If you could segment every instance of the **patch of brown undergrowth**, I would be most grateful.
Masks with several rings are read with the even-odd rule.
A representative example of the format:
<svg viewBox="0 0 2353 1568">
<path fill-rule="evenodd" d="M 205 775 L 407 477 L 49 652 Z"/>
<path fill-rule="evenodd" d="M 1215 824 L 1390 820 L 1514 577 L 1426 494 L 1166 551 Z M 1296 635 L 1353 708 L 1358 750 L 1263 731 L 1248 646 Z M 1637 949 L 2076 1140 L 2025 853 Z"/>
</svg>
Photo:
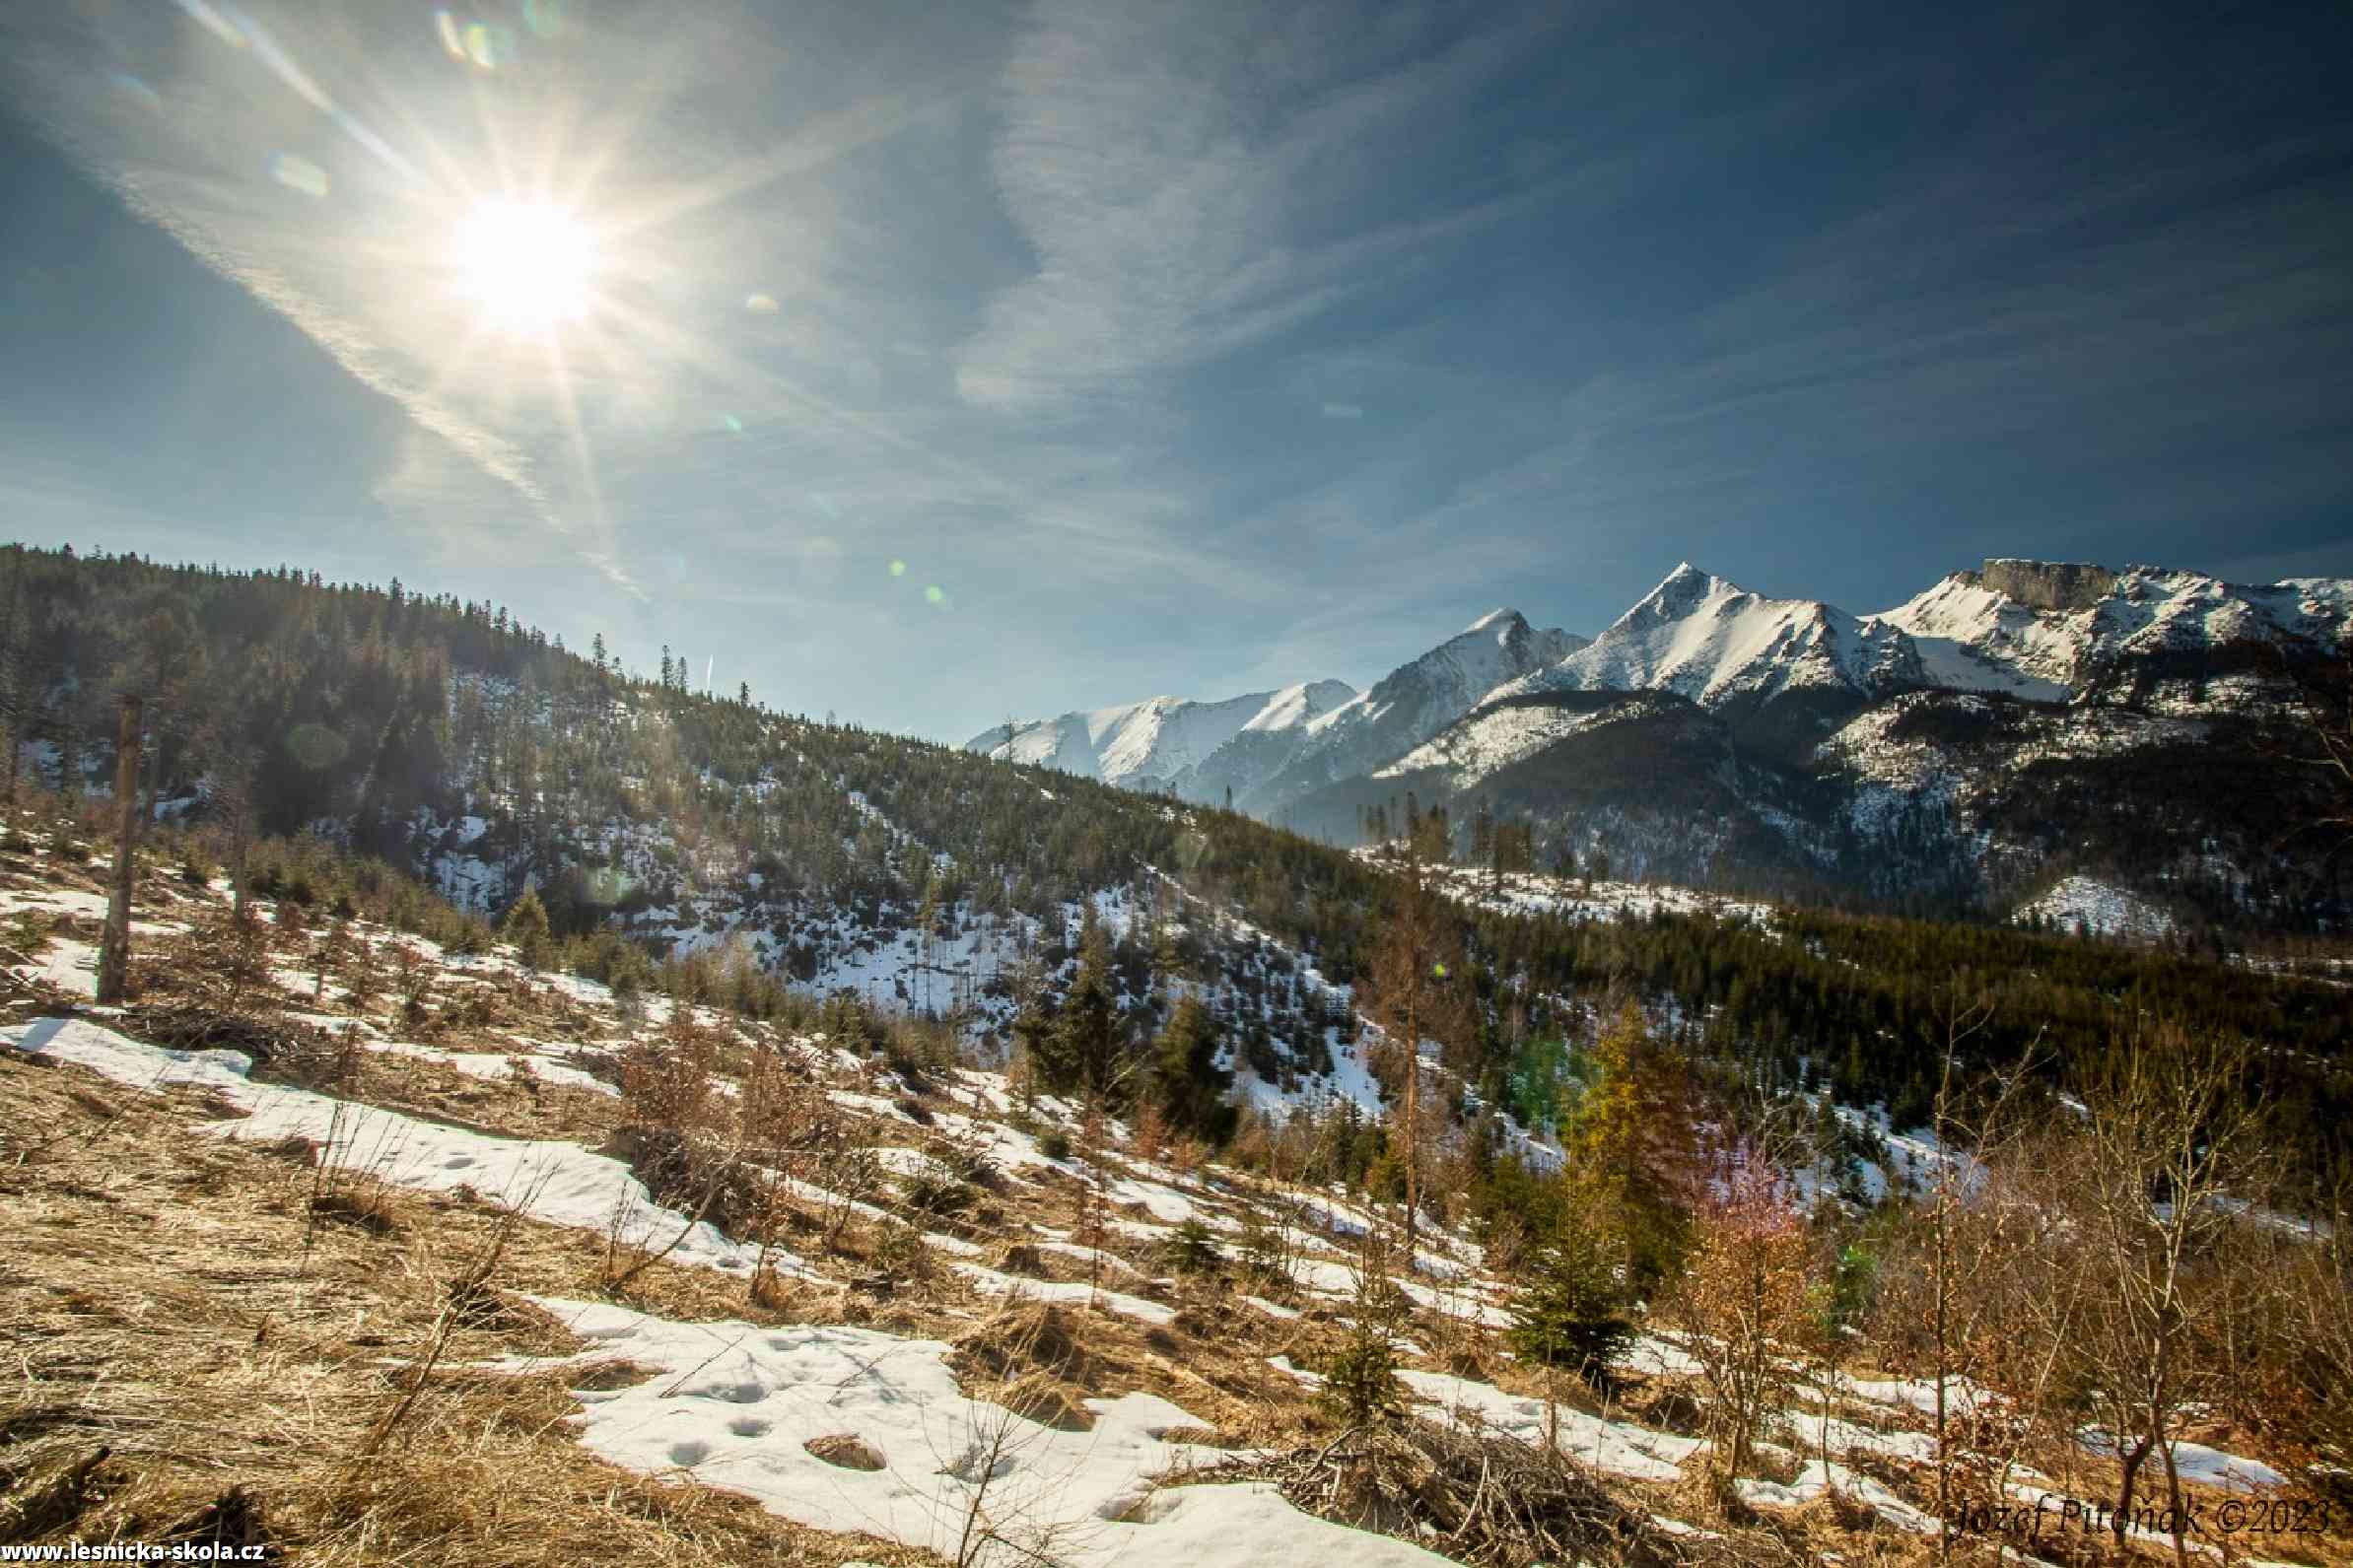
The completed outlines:
<svg viewBox="0 0 2353 1568">
<path fill-rule="evenodd" d="M 17 1371 L 0 1393 L 0 1541 L 262 1541 L 307 1564 L 349 1565 L 441 1561 L 490 1565 L 931 1562 L 931 1557 L 869 1538 L 803 1530 L 724 1493 L 631 1475 L 592 1457 L 570 1437 L 571 1384 L 632 1375 L 622 1364 L 518 1376 L 479 1369 L 489 1358 L 576 1349 L 556 1321 L 518 1293 L 592 1294 L 597 1263 L 593 1239 L 507 1217 L 490 1204 L 393 1192 L 380 1194 L 383 1227 L 314 1223 L 308 1151 L 258 1148 L 200 1136 L 187 1125 L 222 1108 L 102 1085 L 69 1065 L 0 1054 L 0 1127 L 11 1129 L 0 1165 L 0 1331 Z M 634 1303 L 674 1317 L 744 1315 L 739 1283 L 657 1267 L 642 1275 Z M 35 1147 L 25 1126 L 65 1131 Z"/>
</svg>

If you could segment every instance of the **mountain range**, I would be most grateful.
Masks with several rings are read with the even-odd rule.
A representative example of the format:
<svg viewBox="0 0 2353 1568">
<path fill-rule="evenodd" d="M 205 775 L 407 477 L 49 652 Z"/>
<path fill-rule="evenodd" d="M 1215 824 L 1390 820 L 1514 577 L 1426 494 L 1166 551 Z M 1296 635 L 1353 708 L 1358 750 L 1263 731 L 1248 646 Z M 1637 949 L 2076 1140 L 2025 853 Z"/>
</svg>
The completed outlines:
<svg viewBox="0 0 2353 1568">
<path fill-rule="evenodd" d="M 2109 862 L 2221 915 L 2339 895 L 2285 885 L 2292 853 L 2261 818 L 2308 783 L 2279 760 L 2280 738 L 2353 631 L 2353 579 L 2304 579 L 2251 586 L 2184 571 L 1992 558 L 1886 610 L 1859 616 L 1816 599 L 1772 599 L 1684 563 L 1595 638 L 1535 629 L 1519 611 L 1501 608 L 1357 694 L 1330 680 L 1207 704 L 1170 697 L 996 728 L 966 742 L 968 750 L 1241 810 L 1339 841 L 1359 842 L 1372 809 L 1399 799 L 1530 821 L 1556 856 L 1605 856 L 1622 870 L 1686 881 L 1856 888 L 1880 897 L 1928 894 L 1972 905 L 2012 899 L 2060 868 Z"/>
</svg>

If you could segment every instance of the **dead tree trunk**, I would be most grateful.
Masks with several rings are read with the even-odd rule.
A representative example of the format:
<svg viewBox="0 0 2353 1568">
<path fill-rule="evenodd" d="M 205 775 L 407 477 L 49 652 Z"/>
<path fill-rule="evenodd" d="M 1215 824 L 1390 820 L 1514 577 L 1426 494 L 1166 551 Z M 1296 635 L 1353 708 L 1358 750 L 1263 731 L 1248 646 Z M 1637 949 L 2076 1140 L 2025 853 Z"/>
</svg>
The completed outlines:
<svg viewBox="0 0 2353 1568">
<path fill-rule="evenodd" d="M 1409 1277 L 1415 1271 L 1418 1237 L 1419 1206 L 1420 1201 L 1419 1117 L 1419 1040 L 1417 1010 L 1410 995 L 1406 1004 L 1405 1054 L 1404 1141 L 1407 1200 L 1404 1229 L 1405 1267 Z"/>
<path fill-rule="evenodd" d="M 135 875 L 135 848 L 139 813 L 138 790 L 143 701 L 137 694 L 124 694 L 120 700 L 116 764 L 115 792 L 121 815 L 111 891 L 101 948 L 96 998 L 102 1004 L 115 1005 L 127 1000 L 129 988 L 130 917 Z"/>
</svg>

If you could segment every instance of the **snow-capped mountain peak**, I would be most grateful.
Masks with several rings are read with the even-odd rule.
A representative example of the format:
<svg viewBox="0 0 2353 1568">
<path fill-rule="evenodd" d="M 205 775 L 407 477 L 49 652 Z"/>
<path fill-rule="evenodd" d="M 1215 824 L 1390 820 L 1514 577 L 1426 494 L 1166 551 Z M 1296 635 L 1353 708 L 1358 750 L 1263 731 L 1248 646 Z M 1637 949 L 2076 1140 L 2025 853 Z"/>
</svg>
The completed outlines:
<svg viewBox="0 0 2353 1568">
<path fill-rule="evenodd" d="M 1245 732 L 1271 733 L 1302 726 L 1356 696 L 1353 688 L 1339 680 L 1320 680 L 1286 687 L 1271 695 L 1261 709 L 1242 728 Z"/>
<path fill-rule="evenodd" d="M 1864 698 L 1922 681 L 1916 652 L 1899 630 L 1865 621 L 1819 600 L 1767 598 L 1684 562 L 1592 643 L 1515 684 L 1506 695 L 1549 690 L 1669 690 L 1709 708 L 1736 699 L 1766 699 L 1799 689 L 1842 690 Z"/>
<path fill-rule="evenodd" d="M 1309 727 L 1322 733 L 1378 718 L 1405 704 L 1434 704 L 1465 713 L 1494 687 L 1555 661 L 1587 644 L 1587 640 L 1559 629 L 1537 631 L 1517 609 L 1501 608 L 1482 617 L 1463 632 L 1388 674 L 1352 704 L 1334 711 Z M 1350 716 L 1358 707 L 1364 711 L 1360 716 Z"/>
<path fill-rule="evenodd" d="M 1947 578 L 1896 608 L 1861 617 L 1815 598 L 1774 598 L 1682 561 L 1591 643 L 1499 606 L 1360 692 L 1324 680 L 1204 705 L 1166 697 L 985 732 L 971 748 L 1290 822 L 1304 831 L 1342 833 L 1381 780 L 1416 781 L 1427 796 L 1458 793 L 1495 779 L 1533 812 L 1652 812 L 1665 770 L 1697 789 L 1722 787 L 1786 826 L 1813 809 L 1817 768 L 1839 789 L 1921 791 L 1922 725 L 2009 735 L 2011 726 L 2075 721 L 2127 729 L 2277 705 L 2271 671 L 2344 644 L 2353 625 L 2353 579 L 2310 579 L 2250 587 L 2190 572 L 1995 558 Z M 1854 824 L 1805 829 L 1793 852 L 1813 864 L 1837 853 L 1842 833 L 1874 834 L 1897 795 L 1871 795 Z M 1987 697 L 2072 704 L 2071 715 L 2016 715 Z M 1731 810 L 1713 797 L 1692 809 Z"/>
<path fill-rule="evenodd" d="M 1356 695 L 1353 688 L 1337 680 L 1321 680 L 1211 702 L 1161 695 L 1137 703 L 1067 713 L 1055 718 L 995 726 L 966 742 L 965 748 L 1002 760 L 1042 766 L 1141 788 L 1168 788 L 1209 799 L 1226 780 L 1207 781 L 1201 777 L 1223 748 L 1243 734 L 1270 736 L 1296 730 Z"/>
<path fill-rule="evenodd" d="M 1500 608 L 1479 618 L 1461 633 L 1394 670 L 1368 690 L 1306 721 L 1285 755 L 1252 781 L 1237 784 L 1237 801 L 1252 810 L 1271 811 L 1339 780 L 1364 775 L 1430 738 L 1482 704 L 1497 689 L 1583 647 L 1586 640 L 1558 629 L 1537 630 L 1515 609 Z M 1271 749 L 1261 748 L 1259 760 L 1272 756 Z"/>
<path fill-rule="evenodd" d="M 2326 648 L 2342 640 L 2353 621 L 2353 582 L 2339 579 L 2293 579 L 2266 585 L 2240 584 L 2192 572 L 2135 566 L 2116 573 L 2096 566 L 1994 558 L 1975 571 L 1957 572 L 1906 602 L 1868 619 L 1901 630 L 1912 638 L 1934 685 L 2057 701 L 2080 696 L 2105 668 L 2133 657 L 2218 648 L 2234 643 L 2315 642 Z"/>
</svg>

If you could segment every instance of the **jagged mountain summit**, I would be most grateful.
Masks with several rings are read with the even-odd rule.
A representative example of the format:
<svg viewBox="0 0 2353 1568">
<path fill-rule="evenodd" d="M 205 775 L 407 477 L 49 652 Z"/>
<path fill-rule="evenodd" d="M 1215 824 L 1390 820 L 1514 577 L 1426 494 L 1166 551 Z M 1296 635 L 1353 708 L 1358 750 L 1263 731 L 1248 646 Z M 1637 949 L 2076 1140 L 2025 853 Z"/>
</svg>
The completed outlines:
<svg viewBox="0 0 2353 1568">
<path fill-rule="evenodd" d="M 1684 563 L 1597 639 L 1547 667 L 1496 691 L 1497 698 L 1548 690 L 1669 691 L 1711 709 L 1737 701 L 1763 701 L 1794 691 L 1829 690 L 1868 698 L 1927 683 L 1916 649 L 1903 631 L 1815 600 L 1767 598 Z"/>
<path fill-rule="evenodd" d="M 1268 814 L 1334 781 L 1361 776 L 1456 722 L 1499 688 L 1583 648 L 1586 639 L 1558 629 L 1537 630 L 1516 610 L 1500 608 L 1480 618 L 1458 635 L 1390 673 L 1364 693 L 1307 725 L 1296 755 L 1247 794 L 1237 790 L 1237 804 Z"/>
<path fill-rule="evenodd" d="M 2308 579 L 2249 586 L 2183 571 L 1997 559 L 1958 573 L 1893 609 L 1858 616 L 1820 600 L 1769 598 L 1684 562 L 1596 639 L 1533 629 L 1520 613 L 1500 608 L 1359 694 L 1333 680 L 1208 704 L 1165 698 L 989 730 L 966 745 L 994 756 L 1209 799 L 1199 781 L 1235 784 L 1238 803 L 1263 812 L 1344 778 L 1411 772 L 1418 757 L 1462 752 L 1455 724 L 1501 728 L 1527 738 L 1528 720 L 1497 716 L 1552 693 L 1669 693 L 1712 712 L 1750 713 L 1783 698 L 1808 696 L 1823 713 L 1919 691 L 1951 690 L 2066 704 L 2095 697 L 2137 663 L 2246 658 L 2254 648 L 2325 649 L 2340 644 L 2353 620 L 2353 579 Z M 1282 734 L 1280 764 L 1235 771 L 1216 753 L 1243 734 Z M 2199 700 L 2232 702 L 2228 686 Z"/>
<path fill-rule="evenodd" d="M 965 748 L 1003 760 L 1043 765 L 1142 790 L 1166 790 L 1188 799 L 1217 802 L 1230 789 L 1238 806 L 1264 812 L 1308 789 L 1362 773 L 1452 723 L 1500 685 L 1557 660 L 1584 645 L 1583 639 L 1559 630 L 1538 631 L 1514 609 L 1496 609 L 1361 693 L 1338 680 L 1323 680 L 1208 703 L 1169 697 L 995 727 L 968 741 Z"/>
<path fill-rule="evenodd" d="M 2225 649 L 2340 645 L 2353 618 L 2353 579 L 2301 579 L 2264 585 L 2237 584 L 2190 572 L 2137 566 L 2118 573 L 2092 565 L 1989 559 L 1978 572 L 1957 572 L 1914 598 L 1872 619 L 1910 637 L 1932 686 L 2063 702 L 2089 695 L 2125 665 L 2185 655 L 2193 659 Z"/>
<path fill-rule="evenodd" d="M 1209 765 L 1239 736 L 1267 737 L 1294 733 L 1357 696 L 1353 688 L 1337 680 L 1320 680 L 1208 703 L 1161 695 L 1142 702 L 999 726 L 967 741 L 966 748 L 998 759 L 1046 766 L 1141 790 L 1171 790 L 1196 798 L 1208 798 L 1227 781 L 1222 773 L 1213 786 L 1202 783 Z"/>
</svg>

